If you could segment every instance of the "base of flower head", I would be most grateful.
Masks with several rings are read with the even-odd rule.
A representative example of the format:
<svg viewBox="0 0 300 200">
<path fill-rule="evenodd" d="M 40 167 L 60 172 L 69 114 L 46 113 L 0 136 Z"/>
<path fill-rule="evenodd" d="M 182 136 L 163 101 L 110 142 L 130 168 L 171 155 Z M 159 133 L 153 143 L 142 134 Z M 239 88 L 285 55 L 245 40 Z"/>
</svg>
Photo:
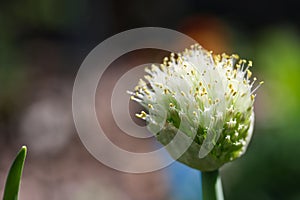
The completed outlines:
<svg viewBox="0 0 300 200">
<path fill-rule="evenodd" d="M 245 144 L 247 139 L 248 141 L 251 136 L 251 132 L 249 136 L 249 128 L 252 122 L 252 116 L 248 120 L 249 127 L 244 127 L 239 137 L 229 139 L 227 135 L 231 135 L 235 134 L 234 132 L 230 133 L 230 129 L 223 129 L 222 133 L 212 148 L 205 157 L 201 158 L 199 156 L 200 149 L 203 144 L 203 140 L 199 140 L 199 136 L 198 134 L 193 138 L 180 131 L 175 127 L 171 124 L 167 124 L 156 136 L 157 140 L 161 143 L 167 147 L 167 150 L 173 158 L 177 159 L 180 162 L 185 164 L 190 167 L 203 171 L 213 171 L 218 169 L 226 163 L 234 160 L 241 156 L 245 152 L 246 148 Z M 180 134 L 180 141 L 174 142 L 174 138 L 176 134 Z M 179 147 L 185 144 L 189 144 L 188 148 L 185 150 Z M 236 141 L 242 141 L 238 143 Z"/>
<path fill-rule="evenodd" d="M 182 143 L 186 142 L 187 143 L 191 142 L 191 144 L 185 152 L 181 152 L 181 149 L 178 148 L 178 145 L 174 144 L 173 147 L 171 144 L 167 150 L 170 155 L 178 161 L 190 167 L 203 171 L 213 171 L 221 167 L 225 162 L 223 162 L 216 158 L 212 155 L 210 154 L 205 157 L 201 159 L 198 157 L 198 153 L 200 150 L 200 145 L 193 141 L 189 141 L 193 139 L 188 137 L 183 133 L 182 132 L 178 132 L 174 127 L 168 126 L 158 134 L 157 135 L 157 140 L 164 145 L 168 145 L 172 140 L 176 134 L 182 134 L 182 138 L 187 141 L 181 141 Z M 179 153 L 183 154 L 177 158 Z"/>
</svg>

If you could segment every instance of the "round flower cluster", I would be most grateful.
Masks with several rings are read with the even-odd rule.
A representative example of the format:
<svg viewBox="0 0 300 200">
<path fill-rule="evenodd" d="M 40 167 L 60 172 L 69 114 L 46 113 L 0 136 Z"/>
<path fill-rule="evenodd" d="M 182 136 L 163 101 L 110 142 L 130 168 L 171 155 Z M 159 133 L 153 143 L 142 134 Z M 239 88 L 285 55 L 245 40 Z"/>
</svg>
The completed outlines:
<svg viewBox="0 0 300 200">
<path fill-rule="evenodd" d="M 138 85 L 131 94 L 131 99 L 141 104 L 147 110 L 135 115 L 147 121 L 150 131 L 154 133 L 157 138 L 163 145 L 167 145 L 174 137 L 178 130 L 193 140 L 190 146 L 178 159 L 178 160 L 194 168 L 204 171 L 211 171 L 217 169 L 225 163 L 233 160 L 241 156 L 245 151 L 252 135 L 254 118 L 253 105 L 255 98 L 255 91 L 264 82 L 261 82 L 252 90 L 257 78 L 251 78 L 252 74 L 250 70 L 253 62 L 238 58 L 240 57 L 234 54 L 230 56 L 226 54 L 216 55 L 204 49 L 200 45 L 196 44 L 182 53 L 174 54 L 172 52 L 170 57 L 164 58 L 163 62 L 160 66 L 152 65 L 151 69 L 146 68 L 147 75 L 139 81 Z M 171 155 L 173 155 L 172 150 L 168 149 Z"/>
</svg>

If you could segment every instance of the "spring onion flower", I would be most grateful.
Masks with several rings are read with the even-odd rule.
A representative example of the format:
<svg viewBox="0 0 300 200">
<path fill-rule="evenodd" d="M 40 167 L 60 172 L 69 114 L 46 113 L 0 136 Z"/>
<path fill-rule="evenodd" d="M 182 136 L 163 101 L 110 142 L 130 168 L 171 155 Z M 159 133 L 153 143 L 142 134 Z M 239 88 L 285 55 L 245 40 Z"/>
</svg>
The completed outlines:
<svg viewBox="0 0 300 200">
<path fill-rule="evenodd" d="M 236 54 L 230 55 L 225 54 L 217 55 L 202 48 L 198 43 L 181 53 L 176 54 L 172 52 L 170 57 L 164 58 L 163 62 L 160 66 L 154 65 L 145 69 L 147 75 L 139 81 L 133 92 L 128 92 L 132 95 L 131 99 L 137 102 L 146 109 L 136 116 L 145 120 L 148 124 L 150 131 L 154 133 L 159 142 L 166 146 L 171 141 L 179 130 L 192 140 L 191 145 L 187 149 L 177 160 L 191 167 L 204 171 L 212 171 L 216 170 L 224 164 L 241 156 L 246 150 L 252 135 L 254 120 L 253 104 L 255 99 L 255 92 L 263 82 L 260 82 L 253 90 L 253 87 L 257 79 L 251 77 L 253 73 L 249 70 L 252 66 L 252 62 L 241 59 Z M 171 157 L 175 153 L 169 150 Z"/>
</svg>

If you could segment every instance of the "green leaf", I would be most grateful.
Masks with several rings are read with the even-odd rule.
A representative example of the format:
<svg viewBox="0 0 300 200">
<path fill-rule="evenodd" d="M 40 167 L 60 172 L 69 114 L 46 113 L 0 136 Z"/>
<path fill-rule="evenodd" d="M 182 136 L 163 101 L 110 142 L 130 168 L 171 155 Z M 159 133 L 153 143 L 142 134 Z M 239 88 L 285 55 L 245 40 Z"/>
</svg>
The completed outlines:
<svg viewBox="0 0 300 200">
<path fill-rule="evenodd" d="M 23 168 L 26 156 L 27 150 L 26 146 L 23 146 L 19 152 L 12 165 L 9 172 L 6 182 L 4 192 L 3 200 L 17 200 L 18 198 L 19 189 L 20 185 Z"/>
</svg>

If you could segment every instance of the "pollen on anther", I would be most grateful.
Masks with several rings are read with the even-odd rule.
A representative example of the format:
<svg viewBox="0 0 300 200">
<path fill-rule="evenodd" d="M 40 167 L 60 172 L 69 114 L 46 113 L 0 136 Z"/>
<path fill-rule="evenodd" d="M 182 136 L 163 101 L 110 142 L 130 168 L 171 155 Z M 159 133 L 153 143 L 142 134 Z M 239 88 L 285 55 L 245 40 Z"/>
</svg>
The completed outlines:
<svg viewBox="0 0 300 200">
<path fill-rule="evenodd" d="M 252 61 L 248 61 L 248 66 L 251 67 L 252 67 Z"/>
<path fill-rule="evenodd" d="M 248 80 L 252 75 L 252 72 L 249 70 L 247 70 L 247 76 Z"/>
<path fill-rule="evenodd" d="M 239 56 L 237 54 L 232 54 L 232 58 L 237 59 L 235 60 L 239 59 Z"/>
<path fill-rule="evenodd" d="M 147 116 L 147 114 L 143 111 L 142 110 L 140 114 L 136 114 L 136 117 L 143 119 L 145 119 Z"/>
<path fill-rule="evenodd" d="M 195 71 L 193 70 L 191 70 L 191 74 L 194 75 L 195 75 Z"/>
</svg>

